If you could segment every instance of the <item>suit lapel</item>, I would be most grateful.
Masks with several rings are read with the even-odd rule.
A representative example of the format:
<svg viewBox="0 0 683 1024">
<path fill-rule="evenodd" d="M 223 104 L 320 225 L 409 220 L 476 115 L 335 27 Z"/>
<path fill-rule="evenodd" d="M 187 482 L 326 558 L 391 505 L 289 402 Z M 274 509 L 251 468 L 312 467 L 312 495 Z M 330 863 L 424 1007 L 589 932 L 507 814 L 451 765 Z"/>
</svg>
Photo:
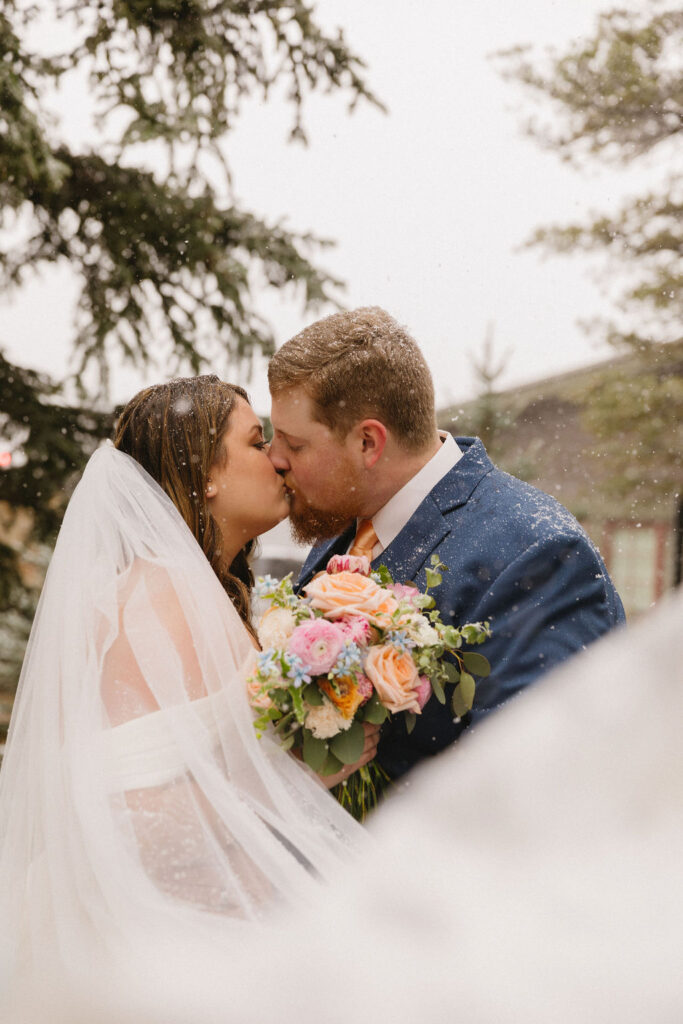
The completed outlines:
<svg viewBox="0 0 683 1024">
<path fill-rule="evenodd" d="M 397 583 L 413 581 L 433 551 L 450 532 L 450 528 L 430 494 L 425 500 L 398 535 L 372 564 L 375 568 L 381 564 L 385 565 Z"/>
<path fill-rule="evenodd" d="M 450 532 L 450 518 L 445 515 L 458 507 L 466 504 L 479 483 L 494 467 L 479 439 L 458 436 L 457 442 L 463 453 L 463 457 L 436 485 L 395 539 L 373 563 L 375 567 L 381 564 L 386 565 L 396 582 L 414 581 L 430 555 Z"/>
</svg>

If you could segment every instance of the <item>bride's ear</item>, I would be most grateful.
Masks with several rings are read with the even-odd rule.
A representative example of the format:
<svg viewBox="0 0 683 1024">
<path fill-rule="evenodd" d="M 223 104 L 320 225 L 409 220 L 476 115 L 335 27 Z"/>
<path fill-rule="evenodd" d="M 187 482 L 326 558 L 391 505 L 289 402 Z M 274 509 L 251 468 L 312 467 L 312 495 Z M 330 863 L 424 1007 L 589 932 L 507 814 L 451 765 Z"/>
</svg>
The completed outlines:
<svg viewBox="0 0 683 1024">
<path fill-rule="evenodd" d="M 207 498 L 211 498 L 216 496 L 217 490 L 215 483 L 212 482 L 210 478 L 206 482 L 205 494 Z"/>
</svg>

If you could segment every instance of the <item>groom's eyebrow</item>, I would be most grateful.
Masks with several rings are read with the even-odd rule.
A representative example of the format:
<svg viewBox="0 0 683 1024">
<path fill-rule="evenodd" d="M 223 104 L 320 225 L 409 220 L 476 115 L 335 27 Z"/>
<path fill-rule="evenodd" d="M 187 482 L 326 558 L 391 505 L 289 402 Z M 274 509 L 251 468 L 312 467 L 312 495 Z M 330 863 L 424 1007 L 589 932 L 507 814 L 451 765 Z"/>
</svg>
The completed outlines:
<svg viewBox="0 0 683 1024">
<path fill-rule="evenodd" d="M 286 440 L 304 440 L 299 436 L 293 435 L 279 428 L 274 428 L 276 434 L 280 435 Z"/>
</svg>

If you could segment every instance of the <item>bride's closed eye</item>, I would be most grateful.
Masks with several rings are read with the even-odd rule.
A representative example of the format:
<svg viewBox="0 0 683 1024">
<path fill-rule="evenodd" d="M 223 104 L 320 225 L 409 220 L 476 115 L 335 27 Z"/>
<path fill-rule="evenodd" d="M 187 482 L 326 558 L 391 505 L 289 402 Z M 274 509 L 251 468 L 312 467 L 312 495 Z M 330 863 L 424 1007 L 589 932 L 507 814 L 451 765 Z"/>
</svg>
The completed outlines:
<svg viewBox="0 0 683 1024">
<path fill-rule="evenodd" d="M 267 450 L 269 446 L 269 441 L 262 440 L 255 443 L 254 447 L 260 450 Z"/>
</svg>

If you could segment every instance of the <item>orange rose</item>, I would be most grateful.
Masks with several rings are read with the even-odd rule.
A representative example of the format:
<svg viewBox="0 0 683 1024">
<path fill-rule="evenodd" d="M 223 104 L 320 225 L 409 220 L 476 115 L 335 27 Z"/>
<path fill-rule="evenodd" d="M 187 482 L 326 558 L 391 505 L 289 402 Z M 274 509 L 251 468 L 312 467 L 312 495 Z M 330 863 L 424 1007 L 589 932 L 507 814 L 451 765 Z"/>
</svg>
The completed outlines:
<svg viewBox="0 0 683 1024">
<path fill-rule="evenodd" d="M 320 679 L 317 684 L 346 720 L 352 718 L 358 708 L 365 699 L 350 676 L 342 676 L 335 679 L 339 693 L 335 692 L 332 683 L 325 679 Z"/>
<path fill-rule="evenodd" d="M 373 684 L 381 702 L 390 712 L 412 711 L 419 714 L 421 710 L 415 689 L 419 684 L 418 670 L 409 651 L 402 652 L 393 646 L 384 645 L 371 647 L 368 652 L 364 670 Z"/>
<path fill-rule="evenodd" d="M 363 615 L 375 624 L 387 628 L 390 624 L 391 616 L 398 606 L 396 600 L 391 593 L 377 585 L 374 581 L 367 577 L 355 572 L 342 572 L 331 575 L 322 575 L 310 582 L 303 590 L 311 601 L 312 607 L 323 611 L 326 618 L 333 620 L 347 615 Z"/>
</svg>

